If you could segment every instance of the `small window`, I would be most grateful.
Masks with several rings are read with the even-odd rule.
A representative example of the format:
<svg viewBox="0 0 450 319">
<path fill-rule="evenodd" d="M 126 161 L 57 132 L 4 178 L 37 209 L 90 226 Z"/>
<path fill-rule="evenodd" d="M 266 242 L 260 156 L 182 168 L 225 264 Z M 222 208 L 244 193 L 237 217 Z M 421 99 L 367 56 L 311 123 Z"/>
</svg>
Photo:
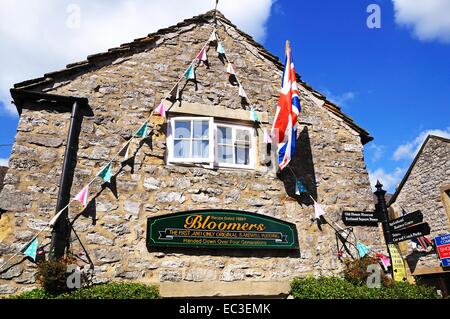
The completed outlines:
<svg viewBox="0 0 450 319">
<path fill-rule="evenodd" d="M 209 168 L 220 167 L 254 168 L 255 149 L 254 132 L 253 128 L 244 126 L 219 123 L 214 123 L 213 118 L 201 117 L 178 117 L 170 119 L 169 124 L 167 141 L 168 149 L 168 163 L 196 163 L 209 164 Z"/>
<path fill-rule="evenodd" d="M 213 163 L 213 129 L 212 118 L 174 118 L 170 120 L 170 127 L 168 136 L 169 148 L 169 162 L 180 162 Z"/>
<path fill-rule="evenodd" d="M 218 166 L 241 167 L 246 168 L 253 167 L 252 134 L 253 129 L 240 126 L 236 126 L 220 124 L 217 124 L 217 157 L 216 162 Z"/>
</svg>

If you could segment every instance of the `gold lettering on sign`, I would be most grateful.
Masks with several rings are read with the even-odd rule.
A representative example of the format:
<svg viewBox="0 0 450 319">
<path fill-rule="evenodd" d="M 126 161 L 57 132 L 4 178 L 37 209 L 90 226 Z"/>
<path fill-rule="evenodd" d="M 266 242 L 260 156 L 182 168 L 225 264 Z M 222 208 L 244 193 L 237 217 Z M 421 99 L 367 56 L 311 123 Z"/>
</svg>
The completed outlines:
<svg viewBox="0 0 450 319">
<path fill-rule="evenodd" d="M 211 216 L 191 215 L 185 219 L 184 229 L 207 230 L 222 230 L 245 231 L 256 231 L 263 232 L 266 228 L 264 224 L 254 224 L 235 222 L 229 222 L 231 223 L 223 222 L 218 223 L 211 220 Z M 243 218 L 240 220 L 244 221 L 247 219 Z"/>
</svg>

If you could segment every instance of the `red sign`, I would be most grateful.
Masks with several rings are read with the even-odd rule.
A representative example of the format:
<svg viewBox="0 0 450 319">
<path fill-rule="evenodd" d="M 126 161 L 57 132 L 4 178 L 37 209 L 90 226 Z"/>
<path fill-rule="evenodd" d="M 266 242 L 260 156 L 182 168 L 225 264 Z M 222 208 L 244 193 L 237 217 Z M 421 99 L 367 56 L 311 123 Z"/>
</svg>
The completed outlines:
<svg viewBox="0 0 450 319">
<path fill-rule="evenodd" d="M 439 246 L 437 247 L 438 251 L 438 252 L 440 259 L 443 259 L 450 258 L 450 244 L 446 244 L 448 245 Z"/>
</svg>

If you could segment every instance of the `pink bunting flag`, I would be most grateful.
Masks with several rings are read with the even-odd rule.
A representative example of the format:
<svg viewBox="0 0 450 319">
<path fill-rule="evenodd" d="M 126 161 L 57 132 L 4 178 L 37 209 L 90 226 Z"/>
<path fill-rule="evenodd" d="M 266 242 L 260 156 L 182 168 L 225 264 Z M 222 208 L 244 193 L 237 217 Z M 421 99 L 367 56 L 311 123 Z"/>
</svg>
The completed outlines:
<svg viewBox="0 0 450 319">
<path fill-rule="evenodd" d="M 235 71 L 231 63 L 229 63 L 227 67 L 226 73 L 228 73 L 230 75 L 236 75 Z"/>
<path fill-rule="evenodd" d="M 325 211 L 322 209 L 321 205 L 314 201 L 315 217 L 316 219 L 320 219 L 320 216 L 325 215 Z"/>
<path fill-rule="evenodd" d="M 80 193 L 78 193 L 74 199 L 80 202 L 84 208 L 87 207 L 88 203 L 89 191 L 89 184 L 82 189 Z"/>
<path fill-rule="evenodd" d="M 164 118 L 166 118 L 166 111 L 165 107 L 163 103 L 163 101 L 161 101 L 161 102 L 157 108 L 156 107 L 154 111 L 160 115 Z"/>
<path fill-rule="evenodd" d="M 207 62 L 208 58 L 207 59 L 206 48 L 203 48 L 200 52 L 197 57 L 197 59 L 203 62 Z"/>
<path fill-rule="evenodd" d="M 272 144 L 272 139 L 271 134 L 267 129 L 264 132 L 264 143 L 270 144 L 271 142 Z"/>
</svg>

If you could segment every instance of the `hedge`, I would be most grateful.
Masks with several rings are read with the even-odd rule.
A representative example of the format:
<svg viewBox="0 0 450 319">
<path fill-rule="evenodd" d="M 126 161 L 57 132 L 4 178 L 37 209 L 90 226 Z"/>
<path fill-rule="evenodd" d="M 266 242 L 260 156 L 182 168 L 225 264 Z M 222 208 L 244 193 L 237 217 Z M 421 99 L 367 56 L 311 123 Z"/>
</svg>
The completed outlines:
<svg viewBox="0 0 450 319">
<path fill-rule="evenodd" d="M 320 277 L 318 278 L 309 277 L 305 278 L 295 278 L 291 284 L 291 293 L 295 299 L 435 299 L 439 297 L 434 288 L 423 286 L 413 285 L 406 283 L 396 283 L 390 287 L 370 288 L 365 285 L 356 285 L 344 279 L 337 277 Z"/>
<path fill-rule="evenodd" d="M 70 292 L 56 295 L 53 295 L 47 292 L 43 288 L 39 288 L 11 297 L 11 299 L 159 299 L 160 297 L 159 291 L 157 287 L 134 283 L 109 283 L 107 284 L 94 285 L 90 287 L 78 289 Z"/>
</svg>

